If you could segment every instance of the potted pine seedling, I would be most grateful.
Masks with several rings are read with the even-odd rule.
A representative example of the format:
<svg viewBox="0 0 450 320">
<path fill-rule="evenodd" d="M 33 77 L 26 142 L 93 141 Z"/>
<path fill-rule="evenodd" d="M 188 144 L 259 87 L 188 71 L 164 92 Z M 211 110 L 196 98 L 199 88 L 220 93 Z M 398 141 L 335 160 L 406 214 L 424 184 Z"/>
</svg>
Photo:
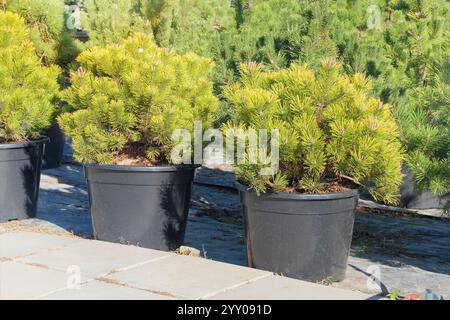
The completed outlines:
<svg viewBox="0 0 450 320">
<path fill-rule="evenodd" d="M 212 122 L 212 114 L 219 103 L 212 92 L 212 83 L 208 77 L 213 63 L 194 54 L 179 55 L 169 50 L 158 47 L 149 35 L 137 34 L 119 44 L 93 48 L 80 54 L 77 60 L 81 67 L 71 74 L 72 86 L 63 92 L 63 99 L 68 105 L 68 112 L 61 115 L 59 121 L 64 131 L 72 140 L 75 159 L 85 164 L 85 173 L 88 184 L 90 204 L 94 234 L 96 239 L 164 250 L 174 250 L 183 243 L 195 167 L 186 163 L 175 165 L 171 155 L 174 144 L 172 137 L 174 131 L 178 129 L 193 131 L 195 121 L 200 121 L 206 129 Z"/>
<path fill-rule="evenodd" d="M 9 0 L 7 1 L 0 1 L 3 5 L 4 9 L 15 13 L 23 17 L 28 28 L 39 59 L 45 65 L 57 64 L 63 68 L 72 62 L 79 51 L 80 44 L 72 37 L 72 32 L 66 26 L 66 22 L 68 18 L 65 14 L 65 6 L 64 1 L 46 0 Z M 58 167 L 62 161 L 65 141 L 65 137 L 56 122 L 56 116 L 51 125 L 43 134 L 49 138 L 49 143 L 46 144 L 42 162 L 42 170 Z"/>
<path fill-rule="evenodd" d="M 0 222 L 35 217 L 39 186 L 42 156 L 45 143 L 49 140 L 43 137 L 44 130 L 49 127 L 54 117 L 55 106 L 57 102 L 58 90 L 57 78 L 59 73 L 58 67 L 54 66 L 46 67 L 42 66 L 29 37 L 29 33 L 22 18 L 12 12 L 0 12 Z"/>
<path fill-rule="evenodd" d="M 224 128 L 225 132 L 236 129 L 265 129 L 273 138 L 277 129 L 279 145 L 278 161 L 275 156 L 268 156 L 265 161 L 246 162 L 236 165 L 237 183 L 240 193 L 244 216 L 248 262 L 249 266 L 272 271 L 287 276 L 312 281 L 332 280 L 339 281 L 344 279 L 352 237 L 355 211 L 358 200 L 358 189 L 365 186 L 375 199 L 390 203 L 396 203 L 402 178 L 401 167 L 403 157 L 399 140 L 398 129 L 389 106 L 370 96 L 370 82 L 358 73 L 353 76 L 340 75 L 340 65 L 332 61 L 324 61 L 317 75 L 305 66 L 294 65 L 288 69 L 274 72 L 264 72 L 259 64 L 252 63 L 241 66 L 241 82 L 230 86 L 224 92 L 233 109 L 233 117 Z M 279 170 L 267 175 L 262 174 L 261 168 L 279 166 Z M 251 148 L 247 148 L 245 159 L 251 159 Z M 272 154 L 268 144 L 267 155 Z"/>
</svg>

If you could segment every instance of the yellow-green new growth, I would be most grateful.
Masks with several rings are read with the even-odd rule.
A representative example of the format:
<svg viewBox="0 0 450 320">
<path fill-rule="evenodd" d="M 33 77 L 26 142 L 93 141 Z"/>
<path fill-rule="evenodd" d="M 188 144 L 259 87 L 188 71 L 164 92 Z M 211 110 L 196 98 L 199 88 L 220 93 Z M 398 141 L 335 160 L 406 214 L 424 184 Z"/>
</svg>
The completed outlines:
<svg viewBox="0 0 450 320">
<path fill-rule="evenodd" d="M 59 68 L 55 66 L 46 67 L 42 66 L 36 52 L 23 19 L 15 14 L 7 11 L 0 13 L 0 143 L 6 143 L 39 138 L 43 130 L 49 127 L 54 116 L 59 87 L 57 81 Z"/>
<path fill-rule="evenodd" d="M 212 113 L 219 103 L 212 92 L 212 82 L 208 76 L 214 64 L 209 60 L 193 54 L 178 55 L 172 51 L 158 47 L 153 41 L 152 36 L 144 34 L 137 34 L 119 44 L 93 48 L 81 54 L 78 59 L 82 68 L 71 74 L 72 86 L 63 92 L 63 98 L 69 104 L 68 109 L 74 112 L 63 114 L 60 118 L 60 123 L 67 134 L 72 138 L 75 158 L 81 162 L 106 164 L 114 162 L 114 155 L 131 146 L 138 150 L 138 156 L 156 162 L 171 163 L 170 154 L 173 144 L 171 137 L 174 130 L 179 129 L 193 130 L 195 120 L 202 121 L 204 129 L 212 124 Z"/>
<path fill-rule="evenodd" d="M 370 96 L 370 81 L 359 74 L 348 76 L 340 74 L 340 65 L 329 60 L 323 62 L 320 71 L 316 74 L 306 66 L 293 65 L 288 69 L 275 72 L 264 72 L 261 66 L 253 63 L 241 66 L 242 82 L 226 88 L 225 95 L 233 107 L 233 117 L 226 127 L 236 127 L 272 130 L 278 128 L 280 135 L 280 173 L 271 177 L 258 175 L 258 165 L 247 165 L 237 166 L 237 172 L 239 180 L 261 192 L 268 190 L 280 191 L 289 188 L 307 192 L 322 192 L 328 189 L 330 183 L 349 182 L 366 185 L 374 198 L 390 203 L 396 203 L 402 178 L 401 167 L 403 158 L 397 125 L 389 106 Z"/>
</svg>

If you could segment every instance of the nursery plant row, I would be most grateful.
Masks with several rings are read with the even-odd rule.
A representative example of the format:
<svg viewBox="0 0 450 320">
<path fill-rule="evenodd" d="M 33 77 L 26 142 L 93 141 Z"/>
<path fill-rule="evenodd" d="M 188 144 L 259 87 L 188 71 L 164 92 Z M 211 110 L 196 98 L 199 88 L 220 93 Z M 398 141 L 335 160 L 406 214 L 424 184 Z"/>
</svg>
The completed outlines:
<svg viewBox="0 0 450 320">
<path fill-rule="evenodd" d="M 261 62 L 265 69 L 276 71 L 294 64 L 307 64 L 317 73 L 322 59 L 333 58 L 343 63 L 342 72 L 350 75 L 359 72 L 371 78 L 373 85 L 370 94 L 391 105 L 393 113 L 400 127 L 400 137 L 406 156 L 403 169 L 412 185 L 402 189 L 401 206 L 417 206 L 418 195 L 423 191 L 431 191 L 437 198 L 426 206 L 448 207 L 449 181 L 449 72 L 449 2 L 444 0 L 419 1 L 415 0 L 299 0 L 232 0 L 228 1 L 214 0 L 116 0 L 112 1 L 104 0 L 4 0 L 0 6 L 23 16 L 30 30 L 30 34 L 40 60 L 46 64 L 57 63 L 65 70 L 76 69 L 76 58 L 80 52 L 94 46 L 116 43 L 136 32 L 143 32 L 153 37 L 156 45 L 173 49 L 180 53 L 193 52 L 213 60 L 215 64 L 211 73 L 215 94 L 221 97 L 223 87 L 240 79 L 239 64 L 251 61 Z M 221 99 L 215 117 L 217 125 L 227 121 L 235 110 Z M 89 40 L 83 42 L 73 38 L 73 27 L 88 32 Z M 61 76 L 60 83 L 66 87 L 70 81 Z M 61 154 L 61 144 L 55 144 L 56 154 Z"/>
<path fill-rule="evenodd" d="M 183 242 L 195 169 L 189 147 L 199 141 L 184 140 L 183 163 L 173 161 L 174 150 L 181 143 L 173 139 L 174 132 L 181 129 L 193 138 L 196 123 L 201 123 L 203 129 L 218 128 L 227 137 L 233 132 L 233 157 L 247 160 L 236 163 L 237 188 L 241 195 L 249 266 L 311 281 L 344 280 L 359 190 L 380 202 L 398 204 L 405 170 L 411 170 L 417 190 L 431 190 L 445 206 L 448 197 L 449 153 L 448 3 L 444 1 L 251 1 L 113 1 L 85 0 L 75 8 L 43 0 L 6 0 L 0 12 L 0 222 L 35 217 L 42 160 L 46 168 L 59 165 L 64 141 L 63 133 L 71 138 L 75 159 L 85 166 L 94 234 L 96 239 L 130 244 L 162 250 L 176 250 Z M 277 153 L 272 145 L 264 147 L 269 157 L 254 157 L 257 151 L 244 133 L 250 130 L 269 132 L 268 140 L 277 138 Z M 87 32 L 88 39 L 81 41 L 73 37 L 72 25 Z M 76 10 L 81 10 L 81 24 L 66 22 Z M 266 166 L 278 168 L 270 174 L 261 174 Z"/>
</svg>

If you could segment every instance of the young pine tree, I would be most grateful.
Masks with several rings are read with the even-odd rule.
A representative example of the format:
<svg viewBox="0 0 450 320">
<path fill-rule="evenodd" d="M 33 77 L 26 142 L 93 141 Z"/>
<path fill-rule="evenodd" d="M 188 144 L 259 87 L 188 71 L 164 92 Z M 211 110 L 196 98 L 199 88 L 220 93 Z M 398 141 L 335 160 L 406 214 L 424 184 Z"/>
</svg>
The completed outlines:
<svg viewBox="0 0 450 320">
<path fill-rule="evenodd" d="M 233 52 L 232 48 L 236 31 L 234 10 L 228 1 L 218 0 L 140 0 L 140 11 L 143 17 L 151 21 L 155 40 L 158 45 L 162 47 L 173 48 L 179 53 L 193 52 L 201 56 L 212 59 L 215 63 L 213 78 L 218 92 L 223 85 L 233 81 L 235 70 L 233 63 Z"/>
<path fill-rule="evenodd" d="M 63 98 L 68 104 L 69 113 L 63 113 L 58 120 L 65 132 L 72 138 L 75 158 L 79 161 L 86 163 L 146 165 L 152 164 L 171 163 L 172 137 L 174 130 L 179 129 L 194 130 L 194 121 L 201 121 L 205 129 L 213 122 L 212 115 L 218 103 L 212 92 L 212 83 L 209 76 L 214 64 L 209 60 L 190 53 L 179 55 L 168 49 L 158 47 L 154 42 L 152 36 L 138 33 L 118 44 L 101 47 L 95 47 L 81 54 L 77 59 L 82 68 L 71 74 L 72 86 L 63 92 Z"/>
<path fill-rule="evenodd" d="M 117 43 L 127 38 L 134 33 L 140 32 L 152 34 L 152 28 L 150 22 L 142 18 L 139 14 L 139 0 L 84 0 L 81 20 L 81 24 L 84 30 L 88 33 L 89 39 L 87 46 L 89 47 Z"/>
<path fill-rule="evenodd" d="M 334 57 L 342 61 L 345 71 L 349 74 L 359 72 L 371 77 L 373 84 L 372 94 L 378 96 L 383 102 L 392 104 L 402 129 L 402 142 L 408 151 L 407 164 L 415 177 L 418 189 L 431 191 L 437 195 L 448 195 L 448 169 L 449 155 L 448 140 L 448 111 L 449 55 L 449 26 L 450 2 L 443 0 L 338 0 L 334 1 L 294 0 L 285 1 L 255 0 L 250 2 L 240 1 L 240 31 L 237 42 L 235 62 L 258 61 L 275 70 L 288 66 L 293 63 L 307 63 L 317 71 L 321 58 Z"/>
<path fill-rule="evenodd" d="M 40 138 L 43 130 L 49 127 L 54 116 L 59 87 L 57 83 L 57 79 L 60 69 L 55 66 L 46 67 L 42 66 L 35 50 L 33 43 L 30 38 L 30 31 L 26 28 L 25 21 L 16 14 L 7 11 L 0 13 L 0 143 L 9 143 Z"/>
<path fill-rule="evenodd" d="M 450 195 L 450 133 L 449 129 L 450 109 L 450 37 L 449 28 L 450 2 L 441 0 L 425 1 L 413 1 L 409 0 L 392 4 L 397 22 L 394 21 L 388 31 L 388 44 L 395 56 L 404 58 L 395 60 L 398 67 L 396 71 L 407 76 L 408 81 L 404 87 L 399 90 L 395 90 L 395 85 L 390 84 L 390 100 L 397 105 L 396 110 L 403 132 L 403 141 L 408 152 L 407 165 L 413 175 L 418 190 L 428 190 L 438 196 Z"/>
<path fill-rule="evenodd" d="M 72 38 L 71 31 L 67 29 L 65 17 L 64 1 L 44 0 L 5 0 L 3 5 L 0 3 L 0 8 L 16 13 L 23 17 L 29 30 L 31 39 L 36 49 L 37 54 L 43 63 L 48 65 L 53 64 L 66 65 L 73 61 L 80 51 L 82 46 Z"/>
<path fill-rule="evenodd" d="M 280 137 L 280 170 L 276 175 L 268 176 L 259 174 L 262 163 L 237 165 L 236 172 L 240 181 L 260 192 L 268 190 L 281 191 L 293 191 L 313 193 L 329 191 L 350 184 L 358 186 L 365 185 L 375 199 L 389 203 L 396 203 L 403 176 L 401 170 L 403 155 L 400 144 L 398 127 L 391 111 L 391 107 L 370 96 L 370 81 L 360 74 L 349 76 L 340 74 L 340 65 L 331 60 L 325 60 L 316 75 L 305 65 L 301 66 L 293 64 L 289 69 L 273 72 L 264 72 L 262 66 L 254 63 L 241 66 L 241 83 L 232 85 L 225 90 L 225 95 L 234 108 L 233 119 L 223 128 L 233 130 L 237 128 L 248 129 L 278 129 Z M 252 157 L 250 148 L 246 158 Z"/>
<path fill-rule="evenodd" d="M 273 0 L 259 0 L 246 2 L 234 1 L 237 12 L 236 16 L 240 18 L 239 29 L 239 36 L 237 37 L 235 58 L 237 63 L 251 61 L 255 61 L 263 63 L 275 70 L 286 67 L 293 63 L 307 63 L 313 67 L 320 67 L 320 61 L 326 58 L 334 58 L 338 56 L 338 49 L 336 41 L 333 41 L 332 37 L 337 19 L 337 13 L 341 10 L 344 0 L 331 1 L 327 0 L 318 1 L 294 0 L 281 1 Z"/>
<path fill-rule="evenodd" d="M 439 63 L 434 70 L 426 70 L 430 74 L 434 74 L 434 80 L 429 80 L 428 86 L 411 89 L 408 95 L 399 105 L 396 110 L 401 123 L 404 137 L 404 142 L 408 152 L 407 164 L 413 175 L 418 190 L 429 190 L 437 196 L 450 195 L 450 84 L 449 77 L 450 64 L 443 69 L 437 69 L 441 67 Z"/>
</svg>

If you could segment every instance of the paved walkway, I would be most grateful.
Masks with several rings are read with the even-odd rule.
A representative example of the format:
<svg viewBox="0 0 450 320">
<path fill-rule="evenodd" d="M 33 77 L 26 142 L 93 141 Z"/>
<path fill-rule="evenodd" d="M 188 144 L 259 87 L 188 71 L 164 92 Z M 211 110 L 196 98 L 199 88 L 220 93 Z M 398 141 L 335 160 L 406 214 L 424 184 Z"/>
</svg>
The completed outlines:
<svg viewBox="0 0 450 320">
<path fill-rule="evenodd" d="M 61 236 L 30 232 L 5 232 L 0 235 L 0 299 L 104 299 L 108 300 L 121 299 L 308 299 L 366 299 L 370 297 L 361 293 L 280 277 L 268 272 L 196 257 L 183 256 L 172 253 L 67 236 Z"/>
<path fill-rule="evenodd" d="M 450 220 L 407 215 L 363 214 L 359 213 L 356 217 L 352 247 L 346 279 L 342 282 L 332 284 L 332 286 L 366 293 L 370 295 L 386 295 L 389 291 L 398 290 L 404 293 L 413 292 L 423 293 L 428 289 L 445 297 L 450 297 L 450 224 Z M 198 172 L 190 209 L 185 240 L 186 245 L 199 249 L 203 255 L 212 260 L 244 266 L 246 262 L 242 223 L 238 195 L 233 187 L 234 175 L 223 171 L 202 168 Z M 4 224 L 0 224 L 0 232 L 29 230 L 62 234 L 66 235 L 72 233 L 87 238 L 92 238 L 92 231 L 85 180 L 80 166 L 72 165 L 65 165 L 60 168 L 46 171 L 42 176 L 37 218 Z M 372 274 L 380 281 L 379 286 L 372 283 Z"/>
</svg>

